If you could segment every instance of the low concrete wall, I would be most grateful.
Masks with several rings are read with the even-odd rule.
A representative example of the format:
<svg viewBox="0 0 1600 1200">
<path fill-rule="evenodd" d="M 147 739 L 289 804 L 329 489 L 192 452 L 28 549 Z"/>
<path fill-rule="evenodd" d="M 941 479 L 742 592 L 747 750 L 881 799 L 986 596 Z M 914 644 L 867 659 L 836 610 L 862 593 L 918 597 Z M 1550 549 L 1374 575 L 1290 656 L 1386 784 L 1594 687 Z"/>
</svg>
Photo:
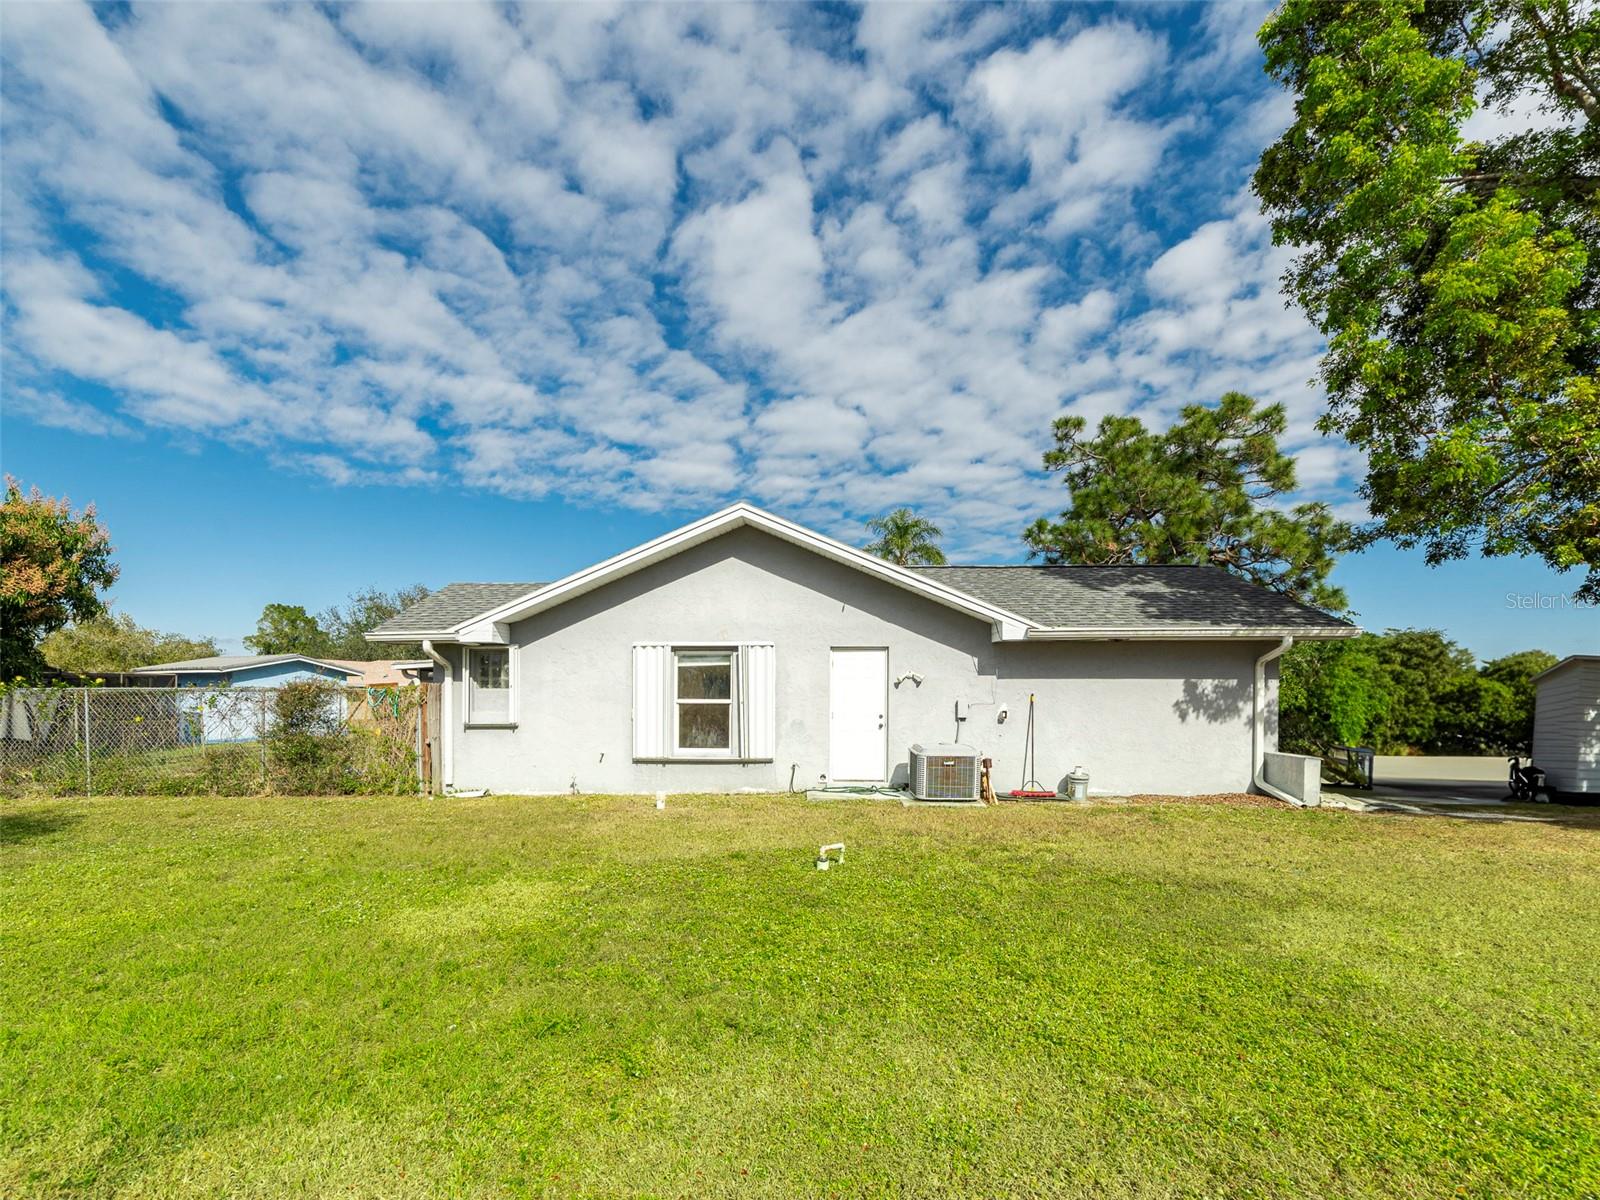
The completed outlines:
<svg viewBox="0 0 1600 1200">
<path fill-rule="evenodd" d="M 1320 778 L 1322 761 L 1319 757 L 1277 752 L 1266 752 L 1263 773 L 1267 782 L 1279 790 L 1296 798 L 1309 807 L 1320 806 Z"/>
</svg>

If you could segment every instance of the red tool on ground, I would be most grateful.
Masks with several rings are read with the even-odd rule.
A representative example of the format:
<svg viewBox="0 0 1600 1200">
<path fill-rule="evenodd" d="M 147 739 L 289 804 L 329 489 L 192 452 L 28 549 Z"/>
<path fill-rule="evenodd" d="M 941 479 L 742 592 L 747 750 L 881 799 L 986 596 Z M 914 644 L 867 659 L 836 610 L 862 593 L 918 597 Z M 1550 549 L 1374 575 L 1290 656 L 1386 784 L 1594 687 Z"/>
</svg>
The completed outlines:
<svg viewBox="0 0 1600 1200">
<path fill-rule="evenodd" d="M 1020 799 L 1044 799 L 1055 798 L 1056 792 L 1052 789 L 1045 789 L 1035 777 L 1035 695 L 1030 692 L 1026 735 L 1023 759 L 1025 776 L 1020 788 L 1009 792 L 1010 797 Z"/>
</svg>

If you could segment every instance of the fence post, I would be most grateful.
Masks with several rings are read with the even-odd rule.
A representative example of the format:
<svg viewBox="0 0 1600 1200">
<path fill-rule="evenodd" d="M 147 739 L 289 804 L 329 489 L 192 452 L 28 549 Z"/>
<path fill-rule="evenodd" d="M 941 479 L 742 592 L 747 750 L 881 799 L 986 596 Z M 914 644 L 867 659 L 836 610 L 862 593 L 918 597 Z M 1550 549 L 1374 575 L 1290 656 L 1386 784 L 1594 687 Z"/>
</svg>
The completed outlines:
<svg viewBox="0 0 1600 1200">
<path fill-rule="evenodd" d="M 413 713 L 416 726 L 416 771 L 420 796 L 427 796 L 426 726 L 427 722 L 427 702 L 426 685 L 419 682 L 416 686 L 419 690 L 419 704 Z"/>
<path fill-rule="evenodd" d="M 91 752 L 89 688 L 82 688 L 82 734 L 84 746 L 85 786 L 85 797 L 92 797 L 92 759 Z"/>
<path fill-rule="evenodd" d="M 260 749 L 261 791 L 262 795 L 266 795 L 268 791 L 268 785 L 267 708 L 266 692 L 263 690 L 258 693 L 258 741 Z"/>
</svg>

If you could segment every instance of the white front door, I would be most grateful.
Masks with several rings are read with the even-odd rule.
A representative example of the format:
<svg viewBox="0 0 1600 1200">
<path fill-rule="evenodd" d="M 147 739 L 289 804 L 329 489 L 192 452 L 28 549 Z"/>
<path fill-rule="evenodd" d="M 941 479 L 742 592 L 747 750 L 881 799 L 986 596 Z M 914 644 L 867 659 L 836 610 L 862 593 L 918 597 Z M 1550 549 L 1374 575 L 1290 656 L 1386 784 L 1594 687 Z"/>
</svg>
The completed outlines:
<svg viewBox="0 0 1600 1200">
<path fill-rule="evenodd" d="M 829 781 L 881 782 L 886 779 L 887 761 L 888 649 L 834 648 L 830 657 L 830 746 Z"/>
</svg>

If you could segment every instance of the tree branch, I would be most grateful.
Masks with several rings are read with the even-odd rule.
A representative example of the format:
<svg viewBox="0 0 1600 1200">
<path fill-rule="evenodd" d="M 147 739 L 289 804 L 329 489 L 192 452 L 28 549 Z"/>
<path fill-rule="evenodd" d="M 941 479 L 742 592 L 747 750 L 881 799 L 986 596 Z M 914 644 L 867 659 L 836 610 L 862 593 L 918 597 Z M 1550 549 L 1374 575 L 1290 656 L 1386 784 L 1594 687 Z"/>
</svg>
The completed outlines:
<svg viewBox="0 0 1600 1200">
<path fill-rule="evenodd" d="M 1569 66 L 1576 78 L 1570 78 L 1560 56 L 1553 31 L 1547 25 L 1536 4 L 1524 4 L 1524 13 L 1539 32 L 1551 73 L 1552 85 L 1557 93 L 1577 103 L 1583 110 L 1588 119 L 1593 120 L 1600 115 L 1600 103 L 1595 94 L 1595 84 L 1587 79 L 1581 65 L 1576 64 Z"/>
</svg>

